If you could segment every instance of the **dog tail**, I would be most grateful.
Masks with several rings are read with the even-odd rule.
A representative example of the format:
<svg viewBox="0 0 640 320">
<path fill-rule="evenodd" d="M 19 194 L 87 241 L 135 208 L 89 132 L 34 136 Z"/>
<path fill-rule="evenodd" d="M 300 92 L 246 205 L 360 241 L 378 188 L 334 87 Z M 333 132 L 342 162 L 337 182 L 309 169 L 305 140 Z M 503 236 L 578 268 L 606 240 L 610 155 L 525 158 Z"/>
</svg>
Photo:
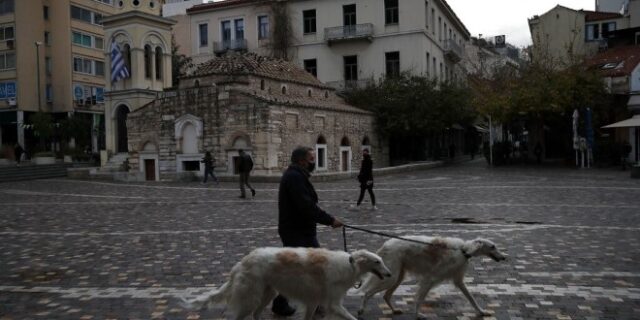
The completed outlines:
<svg viewBox="0 0 640 320">
<path fill-rule="evenodd" d="M 228 292 L 231 286 L 230 281 L 228 281 L 216 290 L 210 292 L 199 296 L 194 299 L 188 300 L 184 298 L 181 298 L 181 306 L 187 309 L 194 310 L 200 310 L 204 308 L 211 308 L 214 304 L 219 303 L 226 299 L 228 295 Z"/>
</svg>

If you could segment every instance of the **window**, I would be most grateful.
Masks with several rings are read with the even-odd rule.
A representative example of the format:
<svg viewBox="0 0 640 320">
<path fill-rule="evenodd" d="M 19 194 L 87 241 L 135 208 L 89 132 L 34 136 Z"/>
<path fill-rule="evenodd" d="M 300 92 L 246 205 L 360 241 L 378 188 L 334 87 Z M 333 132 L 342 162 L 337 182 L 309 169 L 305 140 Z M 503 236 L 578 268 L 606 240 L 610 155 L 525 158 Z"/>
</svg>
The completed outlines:
<svg viewBox="0 0 640 320">
<path fill-rule="evenodd" d="M 344 63 L 344 79 L 347 81 L 355 81 L 358 79 L 357 60 L 357 56 L 345 56 L 343 57 Z"/>
<path fill-rule="evenodd" d="M 438 17 L 438 32 L 439 38 L 437 38 L 441 41 L 443 37 L 442 26 L 442 18 L 440 17 Z"/>
<path fill-rule="evenodd" d="M 163 57 L 163 53 L 161 48 L 160 47 L 156 47 L 155 52 L 155 75 L 158 80 L 162 79 L 162 68 L 163 62 L 162 64 Z"/>
<path fill-rule="evenodd" d="M 200 46 L 200 47 L 204 47 L 208 46 L 208 24 L 204 23 L 206 24 L 200 24 L 199 27 L 199 34 L 200 42 L 199 40 Z"/>
<path fill-rule="evenodd" d="M 385 53 L 386 75 L 388 77 L 398 77 L 400 73 L 400 55 L 398 51 L 394 51 L 396 52 L 387 52 Z"/>
<path fill-rule="evenodd" d="M 443 65 L 441 61 L 439 64 L 439 77 L 440 81 L 443 81 L 444 75 Z"/>
<path fill-rule="evenodd" d="M 0 70 L 6 70 L 15 69 L 15 63 L 16 61 L 15 56 L 15 52 L 3 52 L 1 53 L 0 54 Z"/>
<path fill-rule="evenodd" d="M 399 20 L 398 9 L 398 0 L 384 0 L 385 12 L 385 24 L 397 24 Z"/>
<path fill-rule="evenodd" d="M 344 5 L 343 8 L 343 25 L 346 26 L 355 26 L 356 24 L 356 7 L 355 3 L 350 5 Z M 351 28 L 352 32 L 355 32 L 355 28 Z"/>
<path fill-rule="evenodd" d="M 586 25 L 586 30 L 585 40 L 587 41 L 591 41 L 599 39 L 600 34 L 599 29 L 599 24 L 590 24 Z"/>
<path fill-rule="evenodd" d="M 267 39 L 269 36 L 269 17 L 267 16 L 258 16 L 258 39 Z"/>
<path fill-rule="evenodd" d="M 244 39 L 244 23 L 243 19 L 237 19 L 234 21 L 235 29 L 235 39 Z"/>
<path fill-rule="evenodd" d="M 434 75 L 433 73 L 434 78 L 437 77 L 437 62 L 436 57 L 433 57 L 432 60 L 432 68 Z"/>
<path fill-rule="evenodd" d="M 47 6 L 43 6 L 43 18 L 46 20 L 50 19 L 49 18 L 49 7 Z"/>
<path fill-rule="evenodd" d="M 327 144 L 326 140 L 323 136 L 319 136 L 316 142 L 316 159 L 317 169 L 320 170 L 327 170 Z M 316 117 L 316 119 L 320 119 L 323 123 L 324 122 L 324 118 L 320 117 Z"/>
<path fill-rule="evenodd" d="M 0 15 L 9 14 L 14 12 L 14 0 L 0 0 Z"/>
<path fill-rule="evenodd" d="M 317 77 L 317 59 L 308 59 L 304 60 L 304 69 L 315 77 Z"/>
<path fill-rule="evenodd" d="M 221 23 L 221 27 L 222 37 L 221 37 L 223 42 L 229 42 L 231 39 L 231 21 L 222 21 Z"/>
<path fill-rule="evenodd" d="M 46 100 L 47 102 L 51 102 L 53 101 L 52 96 L 52 85 L 50 84 L 46 84 L 46 91 L 45 89 L 46 95 Z"/>
<path fill-rule="evenodd" d="M 124 44 L 123 48 L 123 52 L 122 52 L 125 64 L 129 72 L 129 76 L 131 79 L 133 72 L 133 71 L 131 67 L 131 52 L 130 45 L 128 44 Z"/>
<path fill-rule="evenodd" d="M 429 15 L 429 2 L 427 1 L 425 1 L 425 26 L 428 30 L 429 26 L 429 20 L 430 22 Z"/>
<path fill-rule="evenodd" d="M 44 34 L 44 41 L 45 45 L 49 46 L 50 44 L 51 46 L 50 32 L 45 31 Z"/>
<path fill-rule="evenodd" d="M 100 61 L 96 61 L 94 62 L 95 66 L 95 75 L 100 76 L 104 76 L 104 62 Z"/>
<path fill-rule="evenodd" d="M 303 11 L 303 32 L 306 34 L 311 33 L 315 33 L 316 31 L 316 11 L 317 10 L 313 9 L 311 10 L 307 10 Z"/>
<path fill-rule="evenodd" d="M 74 100 L 80 103 L 88 105 L 93 105 L 104 102 L 104 87 L 97 87 L 89 85 L 78 83 L 74 83 L 72 87 L 72 95 Z"/>
<path fill-rule="evenodd" d="M 80 57 L 74 57 L 73 64 L 74 72 L 81 73 L 89 74 L 93 74 L 93 61 L 90 59 L 88 59 Z"/>
<path fill-rule="evenodd" d="M 428 51 L 426 54 L 426 74 L 428 78 L 430 74 L 430 54 Z"/>
<path fill-rule="evenodd" d="M 0 27 L 0 41 L 11 40 L 15 39 L 14 38 L 14 27 L 12 26 L 4 26 Z"/>
<path fill-rule="evenodd" d="M 431 26 L 432 34 L 435 35 L 435 9 L 431 9 Z"/>
<path fill-rule="evenodd" d="M 609 36 L 608 33 L 616 30 L 616 23 L 614 22 L 610 22 L 608 23 L 603 23 L 601 27 L 602 29 L 602 37 L 607 37 Z"/>
<path fill-rule="evenodd" d="M 102 21 L 103 15 L 83 8 L 71 5 L 71 18 L 98 25 L 102 25 Z"/>
<path fill-rule="evenodd" d="M 83 33 L 74 31 L 72 33 L 72 42 L 73 44 L 91 48 L 102 49 L 104 48 L 104 43 L 103 38 Z"/>
<path fill-rule="evenodd" d="M 150 46 L 149 45 L 145 45 L 144 50 L 144 64 L 145 76 L 146 78 L 150 78 L 152 77 L 151 73 L 152 71 L 151 64 L 152 50 Z"/>
<path fill-rule="evenodd" d="M 50 76 L 52 73 L 52 62 L 51 57 L 45 57 L 45 72 L 47 76 Z"/>
</svg>

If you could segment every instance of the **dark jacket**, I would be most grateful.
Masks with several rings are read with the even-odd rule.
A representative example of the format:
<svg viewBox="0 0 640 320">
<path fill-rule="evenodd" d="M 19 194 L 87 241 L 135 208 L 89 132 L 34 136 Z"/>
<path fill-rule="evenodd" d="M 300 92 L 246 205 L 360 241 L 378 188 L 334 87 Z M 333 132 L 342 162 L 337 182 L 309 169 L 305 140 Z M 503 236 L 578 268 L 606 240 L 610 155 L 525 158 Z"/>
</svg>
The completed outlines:
<svg viewBox="0 0 640 320">
<path fill-rule="evenodd" d="M 360 171 L 358 177 L 358 181 L 361 183 L 365 183 L 368 181 L 372 181 L 373 179 L 372 166 L 373 166 L 372 161 L 370 156 L 366 156 L 362 161 Z"/>
<path fill-rule="evenodd" d="M 318 197 L 313 186 L 309 180 L 309 173 L 302 168 L 296 165 L 291 165 L 285 172 L 282 177 L 280 182 L 278 199 L 279 217 L 278 231 L 281 237 L 316 236 L 316 224 L 331 225 L 335 219 L 317 206 Z"/>
<path fill-rule="evenodd" d="M 204 163 L 205 169 L 210 170 L 214 168 L 214 161 L 212 157 L 207 157 L 205 156 L 202 160 L 201 162 Z"/>
<path fill-rule="evenodd" d="M 253 166 L 253 162 L 251 158 L 248 154 L 244 154 L 239 157 L 238 166 L 239 173 L 240 172 L 249 172 L 252 170 Z"/>
</svg>

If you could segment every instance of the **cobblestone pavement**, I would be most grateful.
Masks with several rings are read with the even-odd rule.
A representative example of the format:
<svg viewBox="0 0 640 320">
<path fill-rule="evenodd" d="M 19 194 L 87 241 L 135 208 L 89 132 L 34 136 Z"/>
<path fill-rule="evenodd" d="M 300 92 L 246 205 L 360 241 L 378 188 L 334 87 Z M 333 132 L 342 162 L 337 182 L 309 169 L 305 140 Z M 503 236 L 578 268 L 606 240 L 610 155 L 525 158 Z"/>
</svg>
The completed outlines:
<svg viewBox="0 0 640 320">
<path fill-rule="evenodd" d="M 225 319 L 224 306 L 201 312 L 188 311 L 179 306 L 178 298 L 192 296 L 210 290 L 224 282 L 233 264 L 255 247 L 280 245 L 276 230 L 277 210 L 277 184 L 255 184 L 258 193 L 254 199 L 239 200 L 235 182 L 218 186 L 189 183 L 108 183 L 57 179 L 0 184 L 0 319 Z M 356 181 L 316 183 L 323 207 L 352 225 L 397 234 L 456 236 L 469 239 L 480 236 L 493 240 L 512 257 L 501 263 L 479 258 L 472 259 L 466 280 L 469 288 L 480 304 L 500 319 L 639 319 L 640 312 L 640 183 L 621 171 L 523 167 L 488 169 L 482 160 L 459 165 L 377 178 L 375 190 L 380 210 L 347 211 L 358 194 Z M 421 309 L 428 319 L 469 319 L 475 317 L 474 311 L 462 294 L 448 284 L 433 290 Z M 385 239 L 375 235 L 348 231 L 348 247 L 376 250 Z M 392 316 L 379 295 L 370 302 L 363 319 L 412 319 L 408 314 Z M 319 237 L 322 244 L 331 249 L 342 249 L 342 232 L 321 227 Z M 415 282 L 408 281 L 398 289 L 394 299 L 403 310 L 410 310 Z M 360 298 L 351 291 L 345 301 L 347 309 L 355 313 Z M 264 318 L 273 319 L 271 312 L 265 309 Z"/>
</svg>

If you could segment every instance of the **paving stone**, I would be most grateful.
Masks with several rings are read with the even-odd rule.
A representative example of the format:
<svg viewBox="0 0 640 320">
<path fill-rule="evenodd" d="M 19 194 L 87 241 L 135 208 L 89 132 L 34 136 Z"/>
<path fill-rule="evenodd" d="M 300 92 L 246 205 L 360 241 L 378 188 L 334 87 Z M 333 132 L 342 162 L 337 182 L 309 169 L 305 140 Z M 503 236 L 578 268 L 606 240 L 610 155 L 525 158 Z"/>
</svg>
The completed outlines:
<svg viewBox="0 0 640 320">
<path fill-rule="evenodd" d="M 0 184 L 0 319 L 224 319 L 229 317 L 223 305 L 200 312 L 185 310 L 179 304 L 181 297 L 195 297 L 221 285 L 236 262 L 257 246 L 281 246 L 277 233 L 277 184 L 254 184 L 259 191 L 255 199 L 239 200 L 235 183 L 224 183 L 215 187 L 203 187 L 196 183 L 114 183 L 51 179 Z M 578 170 L 562 168 L 519 167 L 487 169 L 482 160 L 461 165 L 375 178 L 379 210 L 347 211 L 358 195 L 357 182 L 349 180 L 315 184 L 324 209 L 352 225 L 398 235 L 432 235 L 490 239 L 511 256 L 506 262 L 496 263 L 489 259 L 473 259 L 465 278 L 468 287 L 480 305 L 494 313 L 489 319 L 636 319 L 640 307 L 640 181 L 628 179 L 628 172 L 609 170 Z M 461 292 L 446 283 L 432 290 L 421 308 L 427 319 L 477 319 L 475 312 Z M 399 287 L 392 299 L 404 314 L 394 316 L 378 294 L 371 300 L 362 319 L 411 319 L 416 281 L 410 280 Z M 354 231 L 347 231 L 348 249 L 366 248 L 374 251 L 386 240 L 378 236 Z M 341 250 L 343 246 L 342 232 L 320 226 L 319 241 L 327 248 Z M 352 289 L 344 301 L 346 308 L 354 314 L 359 306 L 359 293 Z M 264 311 L 263 319 L 277 319 L 268 311 Z"/>
</svg>

